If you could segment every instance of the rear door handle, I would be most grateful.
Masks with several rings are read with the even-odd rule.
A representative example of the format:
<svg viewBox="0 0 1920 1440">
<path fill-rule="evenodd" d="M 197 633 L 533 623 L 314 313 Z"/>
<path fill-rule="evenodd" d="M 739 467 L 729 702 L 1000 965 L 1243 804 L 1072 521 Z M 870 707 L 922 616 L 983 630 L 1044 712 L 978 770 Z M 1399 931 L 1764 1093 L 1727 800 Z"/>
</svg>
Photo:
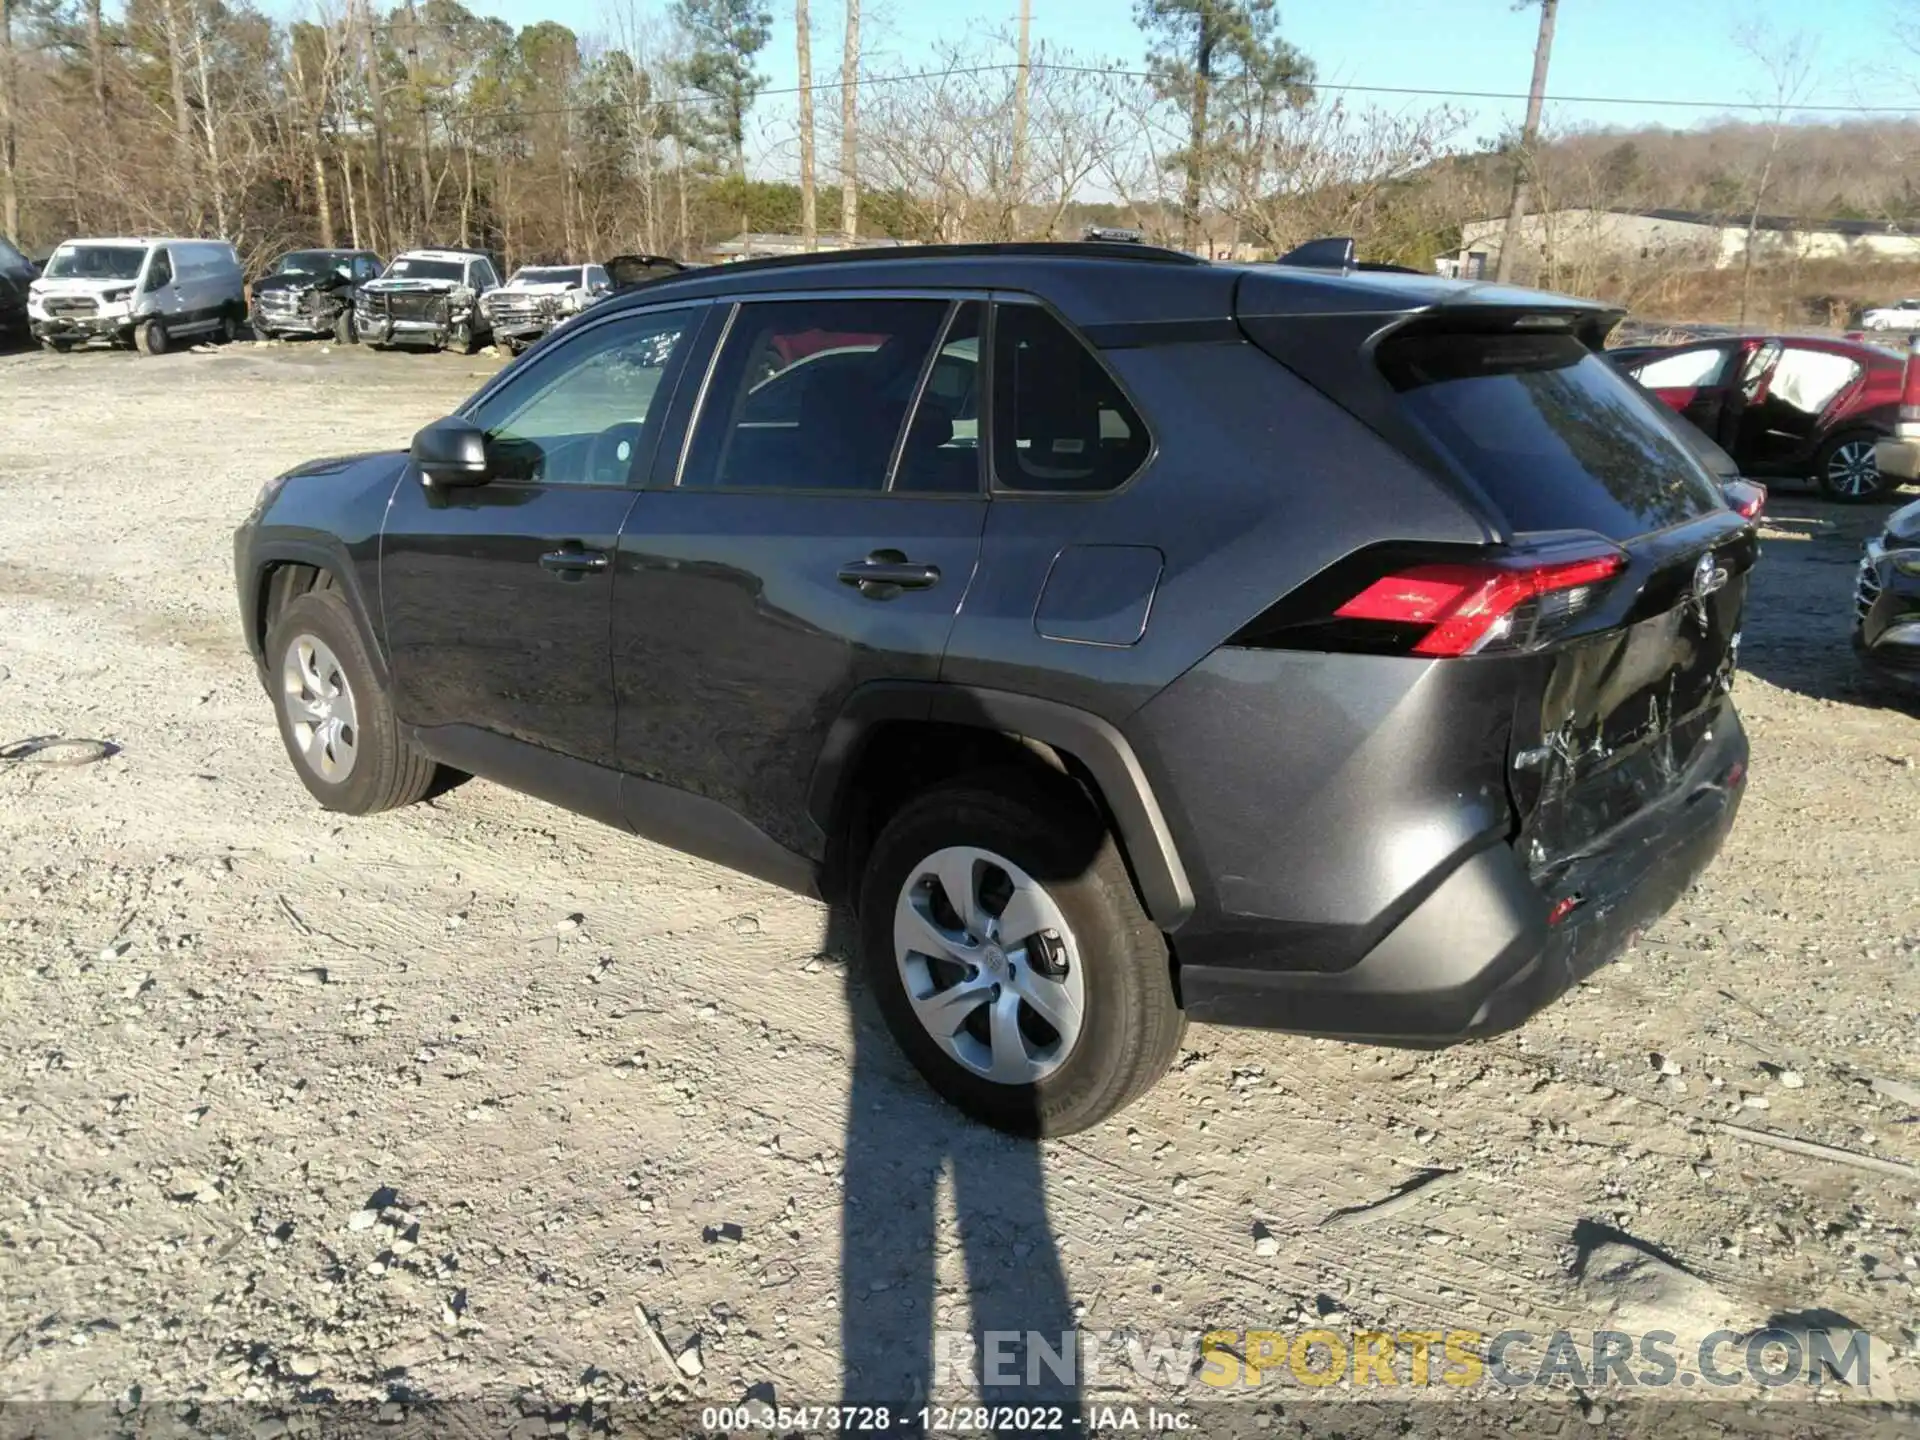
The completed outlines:
<svg viewBox="0 0 1920 1440">
<path fill-rule="evenodd" d="M 611 563 L 610 557 L 606 552 L 590 551 L 580 548 L 565 548 L 541 555 L 539 562 L 542 568 L 559 573 L 565 577 L 608 570 Z"/>
<path fill-rule="evenodd" d="M 941 573 L 936 565 L 908 561 L 902 552 L 895 550 L 878 550 L 863 560 L 843 564 L 836 573 L 840 582 L 857 588 L 864 597 L 881 599 L 890 598 L 901 590 L 930 588 L 940 581 Z"/>
</svg>

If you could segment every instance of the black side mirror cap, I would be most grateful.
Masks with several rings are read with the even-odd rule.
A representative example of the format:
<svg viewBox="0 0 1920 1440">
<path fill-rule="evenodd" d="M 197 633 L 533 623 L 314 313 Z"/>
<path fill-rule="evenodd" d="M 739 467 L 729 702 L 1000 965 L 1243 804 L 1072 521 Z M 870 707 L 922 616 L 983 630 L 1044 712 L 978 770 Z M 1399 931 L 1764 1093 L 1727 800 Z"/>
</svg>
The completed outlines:
<svg viewBox="0 0 1920 1440">
<path fill-rule="evenodd" d="M 412 440 L 409 455 L 427 485 L 450 488 L 481 485 L 489 479 L 489 463 L 484 432 L 468 420 L 458 417 L 449 417 L 434 422 L 418 431 Z"/>
</svg>

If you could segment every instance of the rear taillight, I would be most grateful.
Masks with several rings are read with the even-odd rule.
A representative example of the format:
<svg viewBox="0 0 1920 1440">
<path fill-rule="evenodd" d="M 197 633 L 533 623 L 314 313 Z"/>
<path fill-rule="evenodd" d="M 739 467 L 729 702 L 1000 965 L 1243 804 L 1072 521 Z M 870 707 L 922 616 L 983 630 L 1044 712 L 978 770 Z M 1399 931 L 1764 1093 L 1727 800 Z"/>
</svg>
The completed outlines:
<svg viewBox="0 0 1920 1440">
<path fill-rule="evenodd" d="M 1768 494 L 1767 487 L 1759 483 L 1742 479 L 1725 482 L 1722 487 L 1724 496 L 1729 507 L 1746 520 L 1754 520 L 1760 515 Z"/>
<path fill-rule="evenodd" d="M 1411 648 L 1413 654 L 1435 657 L 1458 657 L 1492 649 L 1523 648 L 1540 642 L 1567 620 L 1591 604 L 1596 589 L 1620 573 L 1626 565 L 1623 553 L 1612 549 L 1548 561 L 1517 557 L 1498 560 L 1418 565 L 1395 571 L 1371 583 L 1334 611 L 1339 619 L 1425 629 Z"/>
</svg>

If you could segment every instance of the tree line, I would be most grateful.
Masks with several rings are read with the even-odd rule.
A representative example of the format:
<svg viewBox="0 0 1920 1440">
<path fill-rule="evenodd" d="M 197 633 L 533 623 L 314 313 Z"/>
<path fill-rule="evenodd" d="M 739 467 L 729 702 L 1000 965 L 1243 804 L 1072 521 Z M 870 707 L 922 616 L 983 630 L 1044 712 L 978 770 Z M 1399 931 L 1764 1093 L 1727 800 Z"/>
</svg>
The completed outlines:
<svg viewBox="0 0 1920 1440">
<path fill-rule="evenodd" d="M 592 35 L 546 21 L 517 29 L 458 0 L 314 0 L 306 18 L 278 22 L 250 0 L 130 0 L 110 15 L 99 0 L 0 0 L 0 229 L 36 253 L 72 234 L 195 233 L 232 237 L 250 261 L 299 244 L 397 249 L 424 242 L 488 247 L 515 263 L 639 250 L 694 256 L 727 234 L 764 230 L 932 241 L 1076 237 L 1088 223 L 1130 226 L 1153 240 L 1221 254 L 1275 253 L 1318 234 L 1355 234 L 1368 257 L 1421 266 L 1458 245 L 1461 224 L 1505 213 L 1518 163 L 1516 139 L 1468 145 L 1468 115 L 1449 106 L 1363 106 L 1316 86 L 1313 61 L 1284 39 L 1274 0 L 1135 0 L 1132 53 L 1098 56 L 1029 41 L 1026 22 L 956 35 L 907 76 L 862 69 L 859 0 L 794 0 L 800 92 L 769 118 L 764 71 L 773 18 L 764 0 L 606 0 Z M 1739 210 L 1764 163 L 1769 208 L 1808 214 L 1905 214 L 1920 182 L 1920 138 L 1911 125 L 1724 124 L 1689 130 L 1545 133 L 1528 162 L 1534 204 Z"/>
</svg>

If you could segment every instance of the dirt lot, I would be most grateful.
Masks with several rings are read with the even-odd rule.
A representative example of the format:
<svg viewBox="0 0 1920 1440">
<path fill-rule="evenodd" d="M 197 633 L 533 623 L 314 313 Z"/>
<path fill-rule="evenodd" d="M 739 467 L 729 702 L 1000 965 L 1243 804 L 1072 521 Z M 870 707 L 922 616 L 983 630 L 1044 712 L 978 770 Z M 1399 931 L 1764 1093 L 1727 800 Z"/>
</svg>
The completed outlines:
<svg viewBox="0 0 1920 1440">
<path fill-rule="evenodd" d="M 1753 740 L 1752 785 L 1738 829 L 1706 881 L 1631 954 L 1515 1035 L 1428 1055 L 1195 1027 L 1175 1073 L 1116 1124 L 1033 1150 L 966 1126 L 922 1091 L 848 977 L 838 927 L 819 906 L 475 781 L 399 814 L 348 822 L 315 809 L 291 771 L 235 628 L 229 536 L 264 478 L 313 454 L 397 444 L 468 391 L 492 361 L 240 346 L 223 354 L 0 356 L 0 739 L 95 738 L 116 748 L 99 764 L 0 764 L 0 1399 L 385 1398 L 540 1395 L 556 1404 L 776 1395 L 783 1404 L 926 1392 L 931 1332 L 987 1326 L 1156 1332 L 1330 1325 L 1491 1331 L 1678 1317 L 1706 1327 L 1816 1314 L 1874 1331 L 1909 1398 L 1920 1348 L 1920 1178 L 1920 1012 L 1920 720 L 1859 690 L 1845 636 L 1858 542 L 1883 513 L 1783 500 L 1757 581 L 1739 694 Z M 1726 1122 L 1844 1151 L 1818 1159 L 1747 1143 Z M 1434 1171 L 1449 1171 L 1403 1204 L 1347 1215 Z"/>
</svg>

